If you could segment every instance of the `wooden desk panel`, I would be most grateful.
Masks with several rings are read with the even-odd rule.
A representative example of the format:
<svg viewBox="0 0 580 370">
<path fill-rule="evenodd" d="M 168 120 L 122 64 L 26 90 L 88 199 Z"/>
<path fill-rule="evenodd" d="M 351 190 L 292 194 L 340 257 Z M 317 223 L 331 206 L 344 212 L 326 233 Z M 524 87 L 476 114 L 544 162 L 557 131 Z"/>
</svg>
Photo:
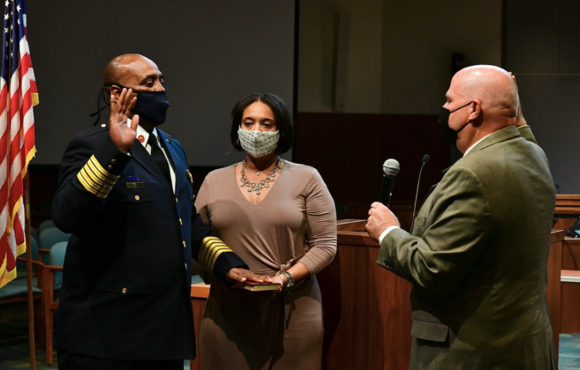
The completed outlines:
<svg viewBox="0 0 580 370">
<path fill-rule="evenodd" d="M 566 230 L 570 228 L 580 215 L 580 195 L 570 194 L 556 194 L 556 204 L 555 208 L 554 217 L 557 221 L 555 225 L 554 223 L 553 229 L 561 229 Z"/>
<path fill-rule="evenodd" d="M 562 270 L 580 270 L 580 238 L 565 237 L 562 248 Z"/>
<path fill-rule="evenodd" d="M 378 244 L 369 237 L 367 233 L 359 231 L 364 226 L 364 222 L 343 227 L 349 231 L 342 231 L 339 224 L 337 255 L 331 264 L 317 275 L 321 287 L 324 312 L 324 326 L 325 330 L 323 354 L 323 369 L 332 369 L 357 370 L 362 369 L 390 370 L 407 369 L 409 364 L 411 339 L 410 332 L 412 323 L 410 301 L 411 283 L 376 265 L 379 250 Z"/>
<path fill-rule="evenodd" d="M 190 362 L 190 370 L 200 370 L 202 369 L 200 353 L 200 332 L 201 320 L 203 313 L 205 309 L 207 298 L 209 294 L 210 289 L 210 285 L 201 283 L 197 284 L 191 284 L 191 296 L 193 309 L 194 323 L 195 329 L 196 351 L 196 359 L 191 361 Z"/>
<path fill-rule="evenodd" d="M 580 333 L 580 284 L 565 282 L 561 282 L 561 299 L 562 333 Z M 562 270 L 580 270 L 580 239 L 566 237 L 563 243 L 562 254 Z M 562 276 L 566 273 L 562 271 Z"/>
<path fill-rule="evenodd" d="M 556 206 L 566 207 L 580 207 L 580 195 L 574 194 L 556 194 Z"/>
</svg>

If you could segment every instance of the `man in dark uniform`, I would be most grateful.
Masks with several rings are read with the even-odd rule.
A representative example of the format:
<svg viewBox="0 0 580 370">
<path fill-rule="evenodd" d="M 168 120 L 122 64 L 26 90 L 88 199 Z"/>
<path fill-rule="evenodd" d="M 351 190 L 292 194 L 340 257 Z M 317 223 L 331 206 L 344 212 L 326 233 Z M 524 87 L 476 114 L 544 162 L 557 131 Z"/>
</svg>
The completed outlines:
<svg viewBox="0 0 580 370">
<path fill-rule="evenodd" d="M 59 368 L 64 370 L 103 369 L 183 369 L 183 359 L 195 358 L 193 318 L 190 296 L 191 262 L 202 250 L 206 263 L 201 263 L 206 272 L 230 280 L 263 280 L 240 268 L 245 264 L 216 238 L 209 237 L 209 228 L 202 222 L 194 207 L 191 177 L 183 149 L 179 141 L 157 128 L 164 122 L 168 103 L 163 84 L 163 76 L 155 63 L 139 54 L 124 54 L 113 59 L 104 72 L 105 91 L 110 92 L 110 110 L 109 123 L 82 131 L 69 143 L 61 163 L 59 185 L 53 206 L 53 219 L 58 228 L 72 234 L 67 247 L 58 317 L 57 340 Z"/>
</svg>

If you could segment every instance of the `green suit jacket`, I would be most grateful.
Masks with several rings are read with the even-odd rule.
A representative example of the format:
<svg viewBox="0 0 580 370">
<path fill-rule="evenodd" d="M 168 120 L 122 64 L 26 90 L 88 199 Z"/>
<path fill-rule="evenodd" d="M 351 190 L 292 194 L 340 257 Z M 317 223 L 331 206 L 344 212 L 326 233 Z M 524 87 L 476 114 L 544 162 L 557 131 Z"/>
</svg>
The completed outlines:
<svg viewBox="0 0 580 370">
<path fill-rule="evenodd" d="M 494 133 L 477 144 L 470 152 L 451 167 L 427 199 L 417 216 L 413 236 L 402 229 L 392 230 L 381 242 L 378 264 L 390 270 L 413 283 L 411 298 L 413 311 L 411 369 L 467 369 L 472 370 L 511 369 L 557 369 L 546 297 L 546 270 L 555 200 L 554 186 L 545 154 L 535 141 L 529 127 L 519 129 L 511 126 Z"/>
</svg>

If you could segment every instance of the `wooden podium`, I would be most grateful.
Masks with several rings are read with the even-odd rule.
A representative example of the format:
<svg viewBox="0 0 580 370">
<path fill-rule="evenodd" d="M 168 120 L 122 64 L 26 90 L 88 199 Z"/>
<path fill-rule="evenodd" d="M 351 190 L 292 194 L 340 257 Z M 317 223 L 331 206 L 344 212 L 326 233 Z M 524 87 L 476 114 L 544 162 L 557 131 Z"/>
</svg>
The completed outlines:
<svg viewBox="0 0 580 370">
<path fill-rule="evenodd" d="M 412 286 L 409 282 L 382 268 L 376 264 L 379 250 L 378 245 L 364 230 L 365 221 L 355 220 L 339 220 L 338 225 L 338 252 L 333 262 L 317 275 L 321 287 L 324 313 L 324 326 L 323 369 L 342 369 L 346 370 L 373 369 L 396 370 L 407 369 L 409 364 L 411 340 L 411 310 L 409 298 Z"/>
<path fill-rule="evenodd" d="M 566 230 L 570 228 L 580 215 L 580 195 L 572 194 L 556 194 L 556 205 L 555 207 L 554 218 L 558 221 L 553 225 L 553 229 L 562 229 Z"/>
</svg>

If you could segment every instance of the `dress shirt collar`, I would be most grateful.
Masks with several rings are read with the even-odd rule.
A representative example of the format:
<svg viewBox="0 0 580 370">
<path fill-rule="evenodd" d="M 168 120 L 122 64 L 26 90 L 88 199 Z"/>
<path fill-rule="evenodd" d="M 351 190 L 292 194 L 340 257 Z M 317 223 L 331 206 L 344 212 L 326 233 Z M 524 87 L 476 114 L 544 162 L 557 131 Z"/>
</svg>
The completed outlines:
<svg viewBox="0 0 580 370">
<path fill-rule="evenodd" d="M 469 147 L 465 152 L 463 156 L 465 157 L 474 147 L 486 138 L 492 134 L 488 134 Z"/>
</svg>

